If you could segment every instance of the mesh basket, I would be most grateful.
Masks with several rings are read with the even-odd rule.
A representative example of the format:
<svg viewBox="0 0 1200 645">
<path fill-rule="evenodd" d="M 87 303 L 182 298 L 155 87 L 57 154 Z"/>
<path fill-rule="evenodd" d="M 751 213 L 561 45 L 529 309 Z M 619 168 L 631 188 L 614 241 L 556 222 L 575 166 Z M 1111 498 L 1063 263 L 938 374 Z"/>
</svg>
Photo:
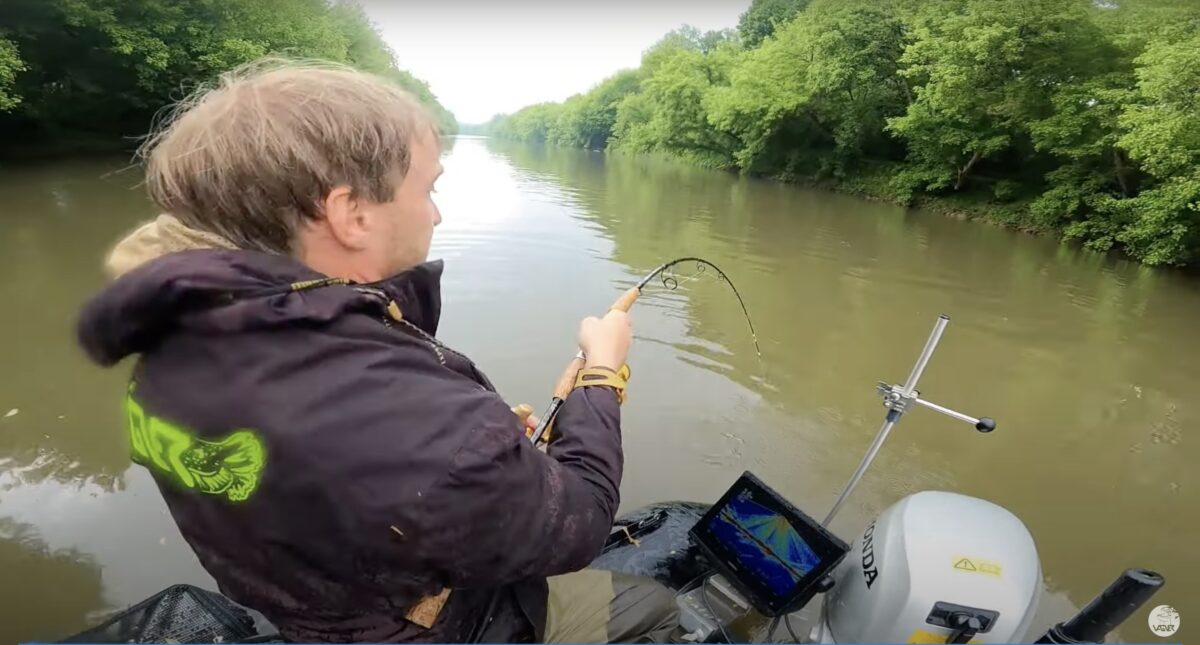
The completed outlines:
<svg viewBox="0 0 1200 645">
<path fill-rule="evenodd" d="M 245 642 L 249 639 L 258 640 L 253 618 L 245 611 L 221 595 L 192 586 L 182 584 L 173 586 L 133 606 L 98 626 L 59 642 L 64 643 L 232 643 Z"/>
</svg>

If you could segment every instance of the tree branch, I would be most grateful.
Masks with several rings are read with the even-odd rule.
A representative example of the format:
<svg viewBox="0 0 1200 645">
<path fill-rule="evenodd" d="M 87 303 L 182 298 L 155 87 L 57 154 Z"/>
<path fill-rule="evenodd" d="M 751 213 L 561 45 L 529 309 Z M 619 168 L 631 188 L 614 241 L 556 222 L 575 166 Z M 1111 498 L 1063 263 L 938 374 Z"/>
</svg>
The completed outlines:
<svg viewBox="0 0 1200 645">
<path fill-rule="evenodd" d="M 956 192 L 960 190 L 964 187 L 968 175 L 975 165 L 982 159 L 982 154 L 976 150 L 966 165 L 958 171 L 957 180 L 955 187 Z"/>
</svg>

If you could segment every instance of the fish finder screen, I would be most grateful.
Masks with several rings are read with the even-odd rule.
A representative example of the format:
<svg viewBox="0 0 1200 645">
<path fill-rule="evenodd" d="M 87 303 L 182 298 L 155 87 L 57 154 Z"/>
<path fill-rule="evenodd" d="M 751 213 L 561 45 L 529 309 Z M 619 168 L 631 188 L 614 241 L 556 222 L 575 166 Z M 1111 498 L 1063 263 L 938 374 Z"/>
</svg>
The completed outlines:
<svg viewBox="0 0 1200 645">
<path fill-rule="evenodd" d="M 717 539 L 732 548 L 736 557 L 750 573 L 758 578 L 775 594 L 782 596 L 793 590 L 798 583 L 821 563 L 821 559 L 793 526 L 785 515 L 754 499 L 754 492 L 743 489 L 718 512 L 712 521 L 711 530 Z"/>
<path fill-rule="evenodd" d="M 814 594 L 821 579 L 842 560 L 849 548 L 846 544 L 747 471 L 733 485 L 705 514 L 691 531 L 692 538 L 715 564 L 761 613 L 772 616 L 798 608 Z"/>
</svg>

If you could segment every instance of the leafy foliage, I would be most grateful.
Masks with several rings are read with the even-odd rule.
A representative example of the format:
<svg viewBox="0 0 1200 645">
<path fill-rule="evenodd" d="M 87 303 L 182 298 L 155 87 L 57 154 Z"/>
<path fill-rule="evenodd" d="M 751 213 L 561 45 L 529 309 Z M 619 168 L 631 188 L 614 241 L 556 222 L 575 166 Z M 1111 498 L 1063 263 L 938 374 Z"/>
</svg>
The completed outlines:
<svg viewBox="0 0 1200 645">
<path fill-rule="evenodd" d="M 1200 265 L 1200 25 L 1200 3 L 1185 0 L 754 0 L 734 32 L 701 32 L 688 26 L 670 33 L 644 54 L 640 69 L 626 71 L 563 103 L 531 106 L 498 121 L 492 132 L 498 136 L 561 145 L 675 154 L 708 165 L 796 180 L 817 180 L 902 201 L 947 197 L 948 202 L 1023 228 L 1058 231 L 1097 250 L 1120 249 L 1149 264 Z"/>
<path fill-rule="evenodd" d="M 388 77 L 418 96 L 440 119 L 444 129 L 455 131 L 454 117 L 439 104 L 427 85 L 397 66 L 393 54 L 358 5 L 347 2 L 330 3 L 323 0 L 5 0 L 0 11 L 0 65 L 0 111 L 7 111 L 0 126 L 41 138 L 69 138 L 81 135 L 109 137 L 144 133 L 154 112 L 185 94 L 188 89 L 238 65 L 269 54 L 343 62 Z"/>
<path fill-rule="evenodd" d="M 750 7 L 740 17 L 738 25 L 738 32 L 744 44 L 748 47 L 756 47 L 762 44 L 763 40 L 775 33 L 778 27 L 795 16 L 806 8 L 811 0 L 753 0 Z"/>
<path fill-rule="evenodd" d="M 914 87 L 914 97 L 904 115 L 889 120 L 888 129 L 907 142 L 912 171 L 906 175 L 919 183 L 920 188 L 936 191 L 949 187 L 961 191 L 979 163 L 1013 147 L 1027 132 L 1027 124 L 1048 112 L 1053 90 L 1088 73 L 1091 26 L 1083 3 L 1073 0 L 953 0 L 923 3 L 912 21 L 911 41 L 901 57 L 902 74 Z"/>
<path fill-rule="evenodd" d="M 903 109 L 906 86 L 897 73 L 897 60 L 903 45 L 901 24 L 891 3 L 817 1 L 801 18 L 783 27 L 773 38 L 746 55 L 742 64 L 732 72 L 733 83 L 713 101 L 713 126 L 734 134 L 743 145 L 735 155 L 742 168 L 783 171 L 787 174 L 842 174 L 867 154 L 887 155 L 893 144 L 883 132 L 885 119 Z"/>
<path fill-rule="evenodd" d="M 14 93 L 13 89 L 16 73 L 23 71 L 25 67 L 15 44 L 5 38 L 0 38 L 0 111 L 10 110 L 20 103 L 20 96 Z"/>
<path fill-rule="evenodd" d="M 728 84 L 730 71 L 737 59 L 738 51 L 729 41 L 723 41 L 705 51 L 702 47 L 676 46 L 654 52 L 659 58 L 655 62 L 654 71 L 641 81 L 639 93 L 626 96 L 619 108 L 615 129 L 614 145 L 637 151 L 665 150 L 693 158 L 707 165 L 726 166 L 732 163 L 732 138 L 709 125 L 709 102 L 713 91 Z"/>
<path fill-rule="evenodd" d="M 1151 263 L 1194 263 L 1200 254 L 1200 120 L 1196 117 L 1200 106 L 1200 32 L 1178 40 L 1154 42 L 1137 60 L 1137 100 L 1129 104 L 1119 118 L 1123 133 L 1118 142 L 1152 179 L 1152 183 L 1135 197 L 1116 205 L 1114 209 L 1128 224 L 1115 238 L 1136 255 Z"/>
</svg>

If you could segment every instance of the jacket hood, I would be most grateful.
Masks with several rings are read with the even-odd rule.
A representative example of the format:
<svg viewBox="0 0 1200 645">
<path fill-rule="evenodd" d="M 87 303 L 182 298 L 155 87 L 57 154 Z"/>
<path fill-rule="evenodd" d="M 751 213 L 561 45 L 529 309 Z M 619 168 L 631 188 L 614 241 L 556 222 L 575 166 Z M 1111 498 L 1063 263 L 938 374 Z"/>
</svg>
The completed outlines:
<svg viewBox="0 0 1200 645">
<path fill-rule="evenodd" d="M 443 268 L 442 261 L 429 262 L 377 283 L 353 284 L 321 275 L 288 256 L 241 250 L 202 248 L 172 252 L 137 264 L 85 304 L 77 326 L 78 339 L 91 358 L 101 365 L 112 365 L 129 355 L 144 352 L 175 331 L 217 334 L 303 324 L 323 324 L 352 311 L 372 311 L 384 316 L 389 301 L 396 302 L 405 320 L 434 336 L 440 315 L 440 280 Z"/>
<path fill-rule="evenodd" d="M 110 252 L 105 263 L 105 269 L 110 279 L 115 279 L 145 263 L 172 252 L 194 249 L 237 249 L 235 245 L 222 237 L 211 232 L 201 231 L 187 226 L 170 214 L 160 214 L 158 217 L 141 225 L 120 241 Z"/>
</svg>

